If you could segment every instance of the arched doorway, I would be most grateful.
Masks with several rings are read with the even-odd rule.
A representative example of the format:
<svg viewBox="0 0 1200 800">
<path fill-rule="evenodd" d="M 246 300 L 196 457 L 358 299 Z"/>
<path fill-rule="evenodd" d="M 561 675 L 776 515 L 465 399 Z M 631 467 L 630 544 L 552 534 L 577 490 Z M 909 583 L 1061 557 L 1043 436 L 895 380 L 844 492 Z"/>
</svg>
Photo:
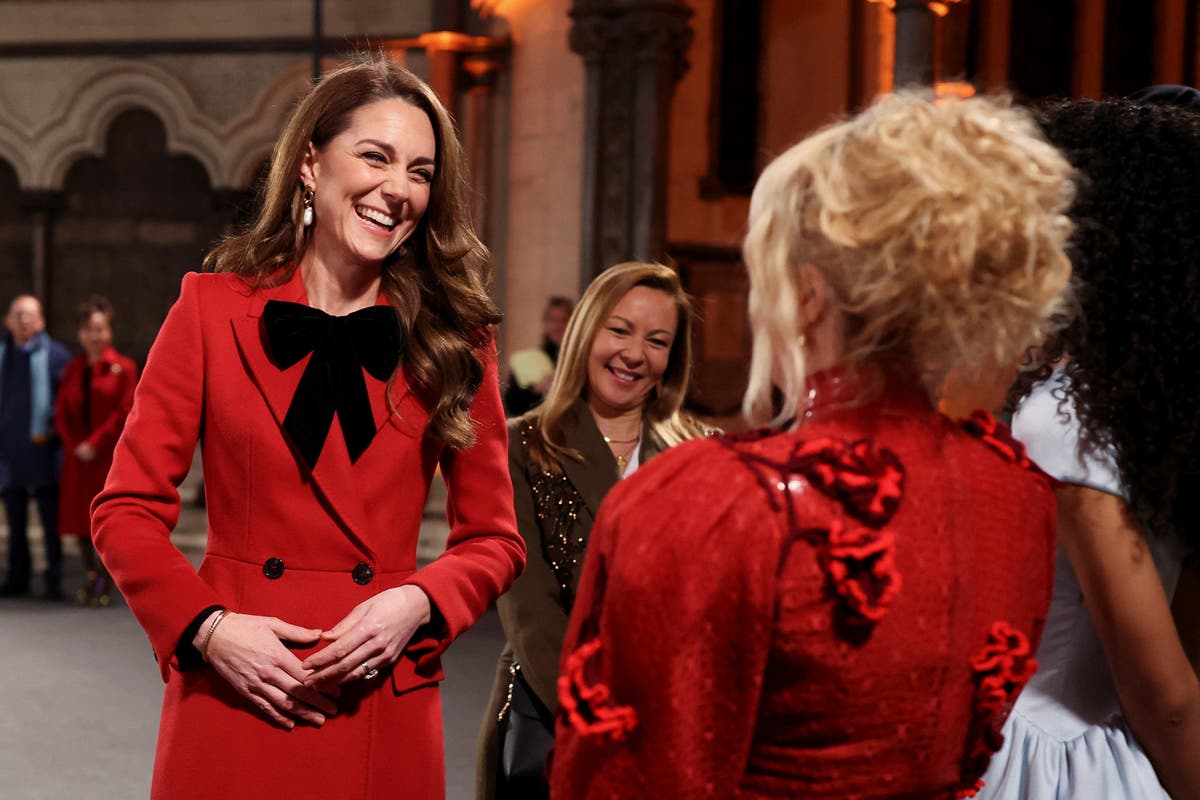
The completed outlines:
<svg viewBox="0 0 1200 800">
<path fill-rule="evenodd" d="M 116 344 L 139 361 L 143 360 L 171 303 L 175 300 L 183 273 L 199 269 L 203 256 L 221 235 L 224 212 L 219 208 L 208 174 L 195 158 L 167 153 L 165 128 L 157 116 L 143 109 L 133 109 L 116 116 L 108 132 L 104 156 L 83 158 L 72 166 L 64 180 L 62 211 L 54 230 L 50 282 L 51 332 L 65 342 L 75 341 L 75 308 L 89 293 L 98 292 L 110 297 L 117 311 Z"/>
</svg>

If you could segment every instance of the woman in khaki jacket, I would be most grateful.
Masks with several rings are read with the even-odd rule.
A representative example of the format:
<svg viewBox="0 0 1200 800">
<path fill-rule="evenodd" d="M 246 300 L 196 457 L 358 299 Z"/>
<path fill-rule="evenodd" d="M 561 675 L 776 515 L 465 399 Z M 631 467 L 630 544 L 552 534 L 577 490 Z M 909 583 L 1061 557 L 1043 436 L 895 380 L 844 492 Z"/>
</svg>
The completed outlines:
<svg viewBox="0 0 1200 800">
<path fill-rule="evenodd" d="M 552 743 L 559 656 L 593 520 L 607 491 L 665 448 L 708 432 L 704 427 L 680 414 L 690 375 L 691 305 L 674 270 L 658 264 L 631 262 L 609 268 L 589 286 L 567 326 L 555 378 L 543 404 L 509 423 L 509 462 L 518 526 L 529 550 L 526 570 L 497 604 L 508 641 L 501 657 L 490 702 L 482 724 L 477 767 L 477 795 L 480 800 L 533 799 L 545 796 L 543 769 L 545 755 Z"/>
</svg>

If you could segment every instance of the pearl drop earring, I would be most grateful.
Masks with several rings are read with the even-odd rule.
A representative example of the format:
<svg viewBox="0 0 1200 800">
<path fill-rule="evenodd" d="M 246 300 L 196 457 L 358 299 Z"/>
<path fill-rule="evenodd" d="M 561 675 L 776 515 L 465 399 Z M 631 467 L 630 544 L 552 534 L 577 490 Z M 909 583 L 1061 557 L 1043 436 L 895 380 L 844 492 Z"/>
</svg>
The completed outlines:
<svg viewBox="0 0 1200 800">
<path fill-rule="evenodd" d="M 314 220 L 314 216 L 313 201 L 315 194 L 314 190 L 310 188 L 306 188 L 304 195 L 304 207 L 302 217 L 302 223 L 303 227 L 308 227 L 312 225 Z"/>
</svg>

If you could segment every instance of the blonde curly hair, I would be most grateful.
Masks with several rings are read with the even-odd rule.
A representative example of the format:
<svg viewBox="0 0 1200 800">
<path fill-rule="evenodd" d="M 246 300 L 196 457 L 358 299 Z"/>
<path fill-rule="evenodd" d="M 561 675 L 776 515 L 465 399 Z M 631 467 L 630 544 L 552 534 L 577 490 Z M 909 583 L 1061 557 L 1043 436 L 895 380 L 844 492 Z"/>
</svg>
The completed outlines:
<svg viewBox="0 0 1200 800">
<path fill-rule="evenodd" d="M 822 130 L 789 149 L 765 169 L 753 193 L 744 255 L 750 278 L 750 315 L 754 332 L 753 354 L 744 410 L 751 422 L 780 424 L 796 415 L 806 375 L 798 308 L 801 266 L 811 264 L 821 271 L 846 322 L 846 364 L 872 361 L 912 365 L 931 388 L 954 366 L 984 370 L 1016 361 L 1030 344 L 1041 340 L 1066 308 L 1071 266 L 1063 248 L 1073 228 L 1065 213 L 1074 197 L 1073 168 L 1042 136 L 1031 115 L 1002 98 L 936 99 L 924 92 L 903 92 L 881 98 L 860 115 Z M 775 385 L 782 390 L 782 409 L 771 401 Z"/>
</svg>

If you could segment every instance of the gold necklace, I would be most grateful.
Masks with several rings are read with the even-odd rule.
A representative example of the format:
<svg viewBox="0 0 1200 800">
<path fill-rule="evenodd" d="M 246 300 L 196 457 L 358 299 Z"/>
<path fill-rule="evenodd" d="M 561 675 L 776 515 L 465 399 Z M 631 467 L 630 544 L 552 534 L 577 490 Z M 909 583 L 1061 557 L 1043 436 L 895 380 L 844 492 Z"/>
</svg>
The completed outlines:
<svg viewBox="0 0 1200 800">
<path fill-rule="evenodd" d="M 635 448 L 638 441 L 640 441 L 640 436 L 636 438 L 627 440 L 615 440 L 603 434 L 604 441 L 610 445 L 610 452 L 612 451 L 617 464 L 619 473 L 623 475 Z M 625 450 L 624 454 L 619 454 L 611 449 L 611 444 L 627 444 L 631 446 Z"/>
<path fill-rule="evenodd" d="M 604 441 L 609 444 L 628 444 L 636 442 L 640 439 L 640 436 L 632 439 L 622 440 L 613 439 L 607 435 L 603 435 Z"/>
</svg>

